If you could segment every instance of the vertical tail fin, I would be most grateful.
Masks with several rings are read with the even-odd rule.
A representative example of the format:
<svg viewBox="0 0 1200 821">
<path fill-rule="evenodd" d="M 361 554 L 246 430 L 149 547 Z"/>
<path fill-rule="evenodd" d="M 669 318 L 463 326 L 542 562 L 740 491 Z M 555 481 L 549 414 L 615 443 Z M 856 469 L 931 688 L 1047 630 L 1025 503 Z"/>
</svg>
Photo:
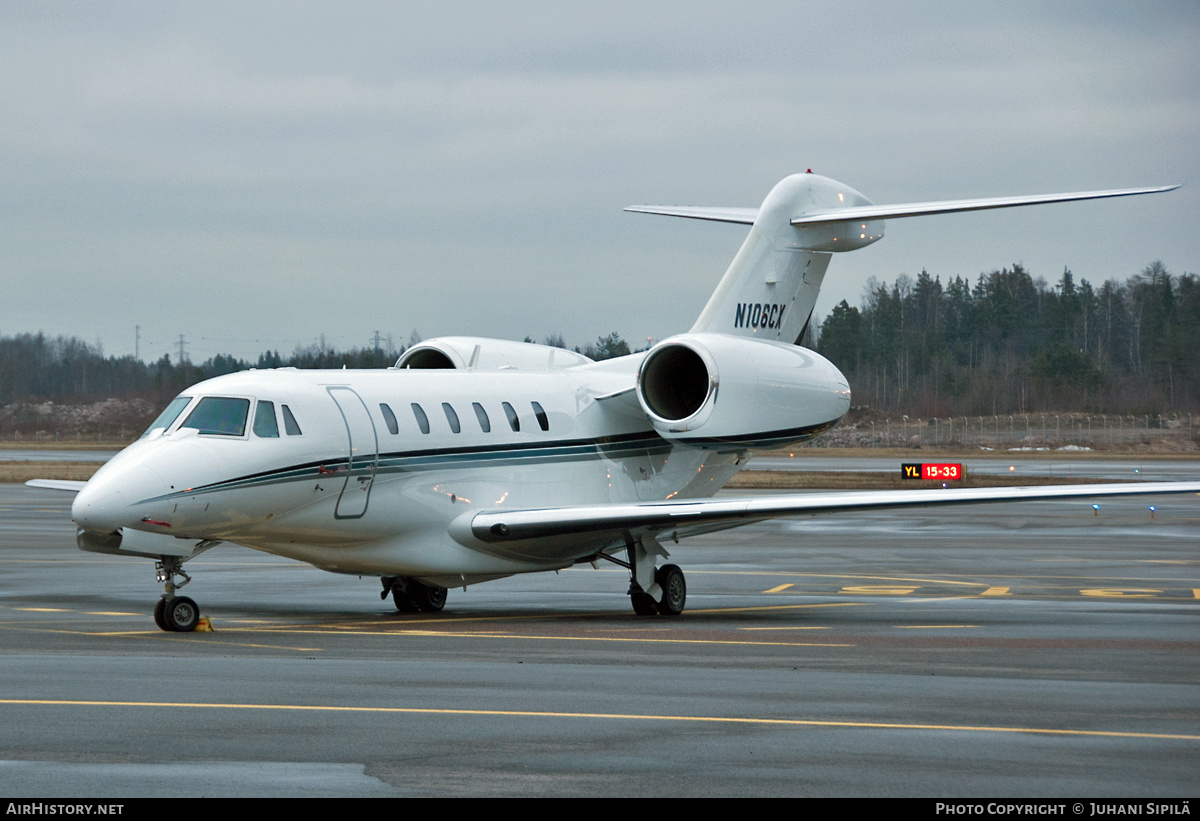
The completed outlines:
<svg viewBox="0 0 1200 821">
<path fill-rule="evenodd" d="M 750 233 L 692 328 L 691 332 L 716 332 L 792 343 L 798 340 L 812 312 L 832 253 L 777 247 L 756 224 Z"/>
</svg>

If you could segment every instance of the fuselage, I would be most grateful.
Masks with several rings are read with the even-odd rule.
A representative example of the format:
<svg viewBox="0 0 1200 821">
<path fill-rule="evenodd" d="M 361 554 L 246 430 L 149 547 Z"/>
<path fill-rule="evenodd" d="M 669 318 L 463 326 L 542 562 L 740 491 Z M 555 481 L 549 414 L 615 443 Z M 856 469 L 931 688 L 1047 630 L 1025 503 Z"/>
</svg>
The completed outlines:
<svg viewBox="0 0 1200 821">
<path fill-rule="evenodd" d="M 222 540 L 305 561 L 328 570 L 379 575 L 398 574 L 461 584 L 513 574 L 568 566 L 595 547 L 584 544 L 497 546 L 480 543 L 452 524 L 481 511 L 708 497 L 721 488 L 743 463 L 754 433 L 749 417 L 745 436 L 699 446 L 662 437 L 624 388 L 633 385 L 642 354 L 616 360 L 546 371 L 434 369 L 328 370 L 251 370 L 207 380 L 182 393 L 166 419 L 107 463 L 78 495 L 72 513 L 81 530 L 98 533 L 129 529 L 189 540 Z M 790 411 L 795 440 L 811 437 L 833 425 L 849 403 L 844 378 L 826 361 L 807 351 L 814 370 L 814 402 L 795 401 Z"/>
</svg>

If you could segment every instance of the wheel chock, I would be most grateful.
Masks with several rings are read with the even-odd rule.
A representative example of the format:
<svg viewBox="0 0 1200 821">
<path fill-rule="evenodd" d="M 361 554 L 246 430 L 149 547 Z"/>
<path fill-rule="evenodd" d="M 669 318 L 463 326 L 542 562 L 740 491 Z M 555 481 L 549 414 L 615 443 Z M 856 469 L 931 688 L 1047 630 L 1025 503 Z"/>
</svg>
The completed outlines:
<svg viewBox="0 0 1200 821">
<path fill-rule="evenodd" d="M 215 632 L 211 622 L 211 620 L 207 617 L 202 616 L 198 619 L 195 629 L 194 627 L 194 632 Z"/>
</svg>

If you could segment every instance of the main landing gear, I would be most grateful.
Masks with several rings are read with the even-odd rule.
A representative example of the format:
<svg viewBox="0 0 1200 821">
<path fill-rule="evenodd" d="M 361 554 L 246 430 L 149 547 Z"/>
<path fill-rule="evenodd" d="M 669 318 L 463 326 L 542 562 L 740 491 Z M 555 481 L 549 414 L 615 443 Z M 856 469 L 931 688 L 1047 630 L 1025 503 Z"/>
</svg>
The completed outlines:
<svg viewBox="0 0 1200 821">
<path fill-rule="evenodd" d="M 599 555 L 630 570 L 630 586 L 628 592 L 634 612 L 640 616 L 664 615 L 677 616 L 683 612 L 686 600 L 686 583 L 683 571 L 672 563 L 655 568 L 657 557 L 669 558 L 669 553 L 651 536 L 644 536 L 636 542 L 627 534 L 626 541 L 628 563 L 606 554 Z"/>
<path fill-rule="evenodd" d="M 154 610 L 154 621 L 163 631 L 190 632 L 196 628 L 200 617 L 198 605 L 189 597 L 175 595 L 176 591 L 191 580 L 189 575 L 182 569 L 182 558 L 164 556 L 156 564 L 156 577 L 159 582 L 165 584 L 165 592 L 156 604 Z M 183 577 L 183 581 L 176 585 L 174 580 L 177 575 Z"/>
<path fill-rule="evenodd" d="M 650 616 L 655 615 L 676 616 L 682 614 L 686 600 L 686 583 L 683 571 L 676 565 L 668 564 L 654 570 L 653 575 L 654 580 L 649 592 L 641 587 L 635 577 L 631 579 L 629 594 L 634 612 L 640 616 Z M 661 598 L 656 601 L 655 593 Z"/>
<path fill-rule="evenodd" d="M 447 598 L 447 589 L 439 586 L 427 585 L 408 577 L 382 577 L 383 588 L 380 597 L 385 600 L 390 591 L 397 610 L 401 612 L 439 612 L 444 608 Z"/>
</svg>

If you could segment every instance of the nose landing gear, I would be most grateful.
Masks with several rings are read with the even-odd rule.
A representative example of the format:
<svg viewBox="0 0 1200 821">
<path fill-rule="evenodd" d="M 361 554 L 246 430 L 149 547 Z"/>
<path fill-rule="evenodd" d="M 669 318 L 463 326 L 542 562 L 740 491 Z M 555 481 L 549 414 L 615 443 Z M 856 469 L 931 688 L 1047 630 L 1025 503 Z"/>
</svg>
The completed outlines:
<svg viewBox="0 0 1200 821">
<path fill-rule="evenodd" d="M 198 606 L 191 598 L 184 596 L 178 596 L 168 601 L 165 597 L 160 599 L 155 605 L 154 616 L 156 624 L 164 631 L 189 632 L 195 629 L 199 620 L 199 613 Z"/>
<path fill-rule="evenodd" d="M 154 610 L 154 620 L 161 630 L 172 632 L 189 632 L 195 629 L 200 617 L 198 605 L 190 597 L 174 595 L 178 589 L 190 582 L 191 578 L 182 568 L 182 559 L 178 557 L 163 556 L 156 564 L 156 577 L 159 582 L 165 584 L 165 592 L 156 604 Z M 183 581 L 178 584 L 174 583 L 176 575 L 183 577 Z"/>
</svg>

